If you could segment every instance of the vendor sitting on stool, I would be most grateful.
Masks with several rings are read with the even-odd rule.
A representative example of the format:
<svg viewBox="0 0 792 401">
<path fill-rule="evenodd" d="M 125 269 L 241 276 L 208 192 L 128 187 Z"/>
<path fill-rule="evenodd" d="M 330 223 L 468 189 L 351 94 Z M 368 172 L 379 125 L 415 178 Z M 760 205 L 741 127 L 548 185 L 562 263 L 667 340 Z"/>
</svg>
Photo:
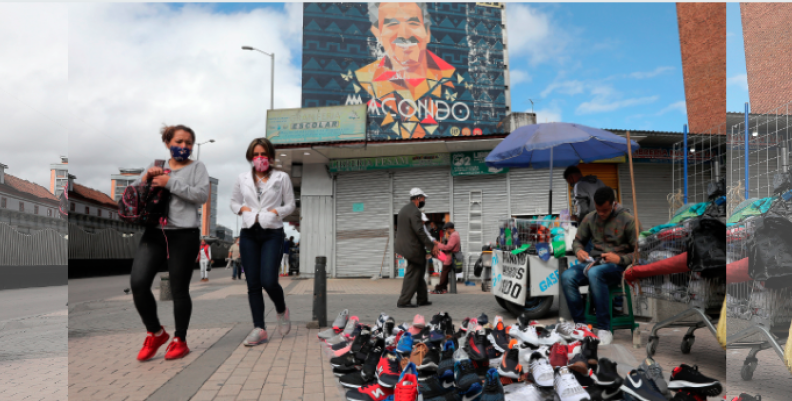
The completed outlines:
<svg viewBox="0 0 792 401">
<path fill-rule="evenodd" d="M 589 295 L 596 310 L 597 321 L 595 334 L 599 337 L 602 345 L 611 344 L 609 301 L 609 286 L 620 282 L 625 268 L 633 263 L 633 251 L 636 245 L 635 218 L 615 201 L 614 190 L 607 186 L 597 190 L 594 195 L 595 211 L 586 215 L 581 222 L 575 238 L 573 248 L 580 263 L 573 266 L 561 274 L 561 285 L 570 311 L 575 322 L 585 324 L 585 304 L 582 299 L 579 287 L 589 285 Z M 584 250 L 585 246 L 590 240 L 594 246 L 590 254 Z M 591 259 L 602 259 L 599 264 L 589 267 Z"/>
</svg>

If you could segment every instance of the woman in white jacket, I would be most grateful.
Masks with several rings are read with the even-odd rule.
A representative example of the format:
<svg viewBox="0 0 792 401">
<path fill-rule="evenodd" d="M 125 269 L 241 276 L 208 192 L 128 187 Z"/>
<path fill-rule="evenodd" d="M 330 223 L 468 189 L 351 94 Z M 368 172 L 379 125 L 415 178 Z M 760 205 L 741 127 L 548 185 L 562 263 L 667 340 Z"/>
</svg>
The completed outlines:
<svg viewBox="0 0 792 401">
<path fill-rule="evenodd" d="M 273 164 L 275 153 L 274 147 L 270 141 L 264 138 L 257 138 L 251 142 L 246 153 L 246 158 L 252 165 L 251 170 L 240 175 L 234 186 L 231 201 L 231 210 L 242 217 L 243 227 L 240 233 L 240 249 L 242 264 L 245 268 L 248 287 L 248 297 L 253 319 L 254 328 L 244 342 L 245 346 L 254 346 L 267 341 L 267 334 L 264 319 L 264 301 L 262 288 L 266 291 L 276 308 L 280 335 L 285 336 L 291 329 L 289 311 L 285 304 L 283 289 L 278 282 L 279 272 L 285 238 L 283 219 L 294 212 L 296 206 L 292 183 L 287 174 L 274 168 Z"/>
</svg>

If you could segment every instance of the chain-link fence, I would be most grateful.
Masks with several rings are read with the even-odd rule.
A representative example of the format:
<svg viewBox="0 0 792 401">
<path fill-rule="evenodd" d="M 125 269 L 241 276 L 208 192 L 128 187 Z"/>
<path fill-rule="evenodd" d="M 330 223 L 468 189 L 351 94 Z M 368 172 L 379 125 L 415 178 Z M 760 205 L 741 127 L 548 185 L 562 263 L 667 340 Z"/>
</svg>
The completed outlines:
<svg viewBox="0 0 792 401">
<path fill-rule="evenodd" d="M 725 178 L 726 170 L 726 124 L 725 122 L 704 133 L 693 133 L 687 135 L 687 141 L 682 141 L 674 144 L 673 152 L 673 174 L 672 193 L 668 196 L 669 208 L 669 215 L 672 216 L 681 207 L 686 204 L 704 202 L 708 201 L 708 185 L 712 182 Z"/>
</svg>

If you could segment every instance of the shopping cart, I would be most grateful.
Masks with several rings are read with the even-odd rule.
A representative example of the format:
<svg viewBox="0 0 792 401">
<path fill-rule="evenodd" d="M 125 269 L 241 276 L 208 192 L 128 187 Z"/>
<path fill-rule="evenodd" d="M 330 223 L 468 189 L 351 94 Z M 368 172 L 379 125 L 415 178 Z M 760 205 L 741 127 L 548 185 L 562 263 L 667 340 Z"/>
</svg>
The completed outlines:
<svg viewBox="0 0 792 401">
<path fill-rule="evenodd" d="M 658 331 L 665 328 L 673 328 L 686 327 L 688 330 L 680 347 L 683 354 L 689 354 L 695 341 L 695 331 L 707 327 L 713 336 L 717 336 L 716 325 L 725 292 L 725 278 L 711 279 L 705 278 L 698 272 L 687 272 L 667 275 L 655 276 L 639 280 L 639 290 L 636 298 L 637 304 L 648 303 L 645 298 L 651 298 L 674 302 L 687 307 L 685 310 L 663 321 L 656 323 L 652 329 L 647 346 L 647 354 L 650 358 L 656 353 L 659 342 Z M 645 265 L 676 256 L 687 251 L 687 245 L 690 238 L 690 222 L 686 222 L 678 226 L 668 228 L 653 235 L 641 239 L 639 243 L 639 258 L 638 265 Z"/>
<path fill-rule="evenodd" d="M 727 349 L 751 349 L 741 369 L 741 378 L 746 381 L 751 380 L 759 362 L 757 355 L 760 351 L 771 349 L 784 361 L 784 351 L 783 347 L 787 340 L 789 327 L 792 322 L 792 289 L 767 289 L 764 282 L 753 280 L 736 283 L 729 283 L 726 296 L 727 317 L 730 321 L 729 327 L 736 326 L 735 334 L 727 336 Z M 756 217 L 727 228 L 727 257 L 730 264 L 748 257 L 748 246 L 755 229 Z"/>
</svg>

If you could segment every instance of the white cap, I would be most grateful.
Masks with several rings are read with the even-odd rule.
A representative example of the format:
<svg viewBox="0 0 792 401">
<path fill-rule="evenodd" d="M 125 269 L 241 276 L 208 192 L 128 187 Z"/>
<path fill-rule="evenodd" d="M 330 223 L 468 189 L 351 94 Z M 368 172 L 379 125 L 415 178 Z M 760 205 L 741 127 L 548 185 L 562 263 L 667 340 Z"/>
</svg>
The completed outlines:
<svg viewBox="0 0 792 401">
<path fill-rule="evenodd" d="M 410 192 L 410 197 L 422 196 L 428 198 L 428 196 L 419 188 L 412 188 Z"/>
<path fill-rule="evenodd" d="M 422 219 L 424 222 L 428 222 L 429 220 L 426 215 L 422 213 Z"/>
</svg>

